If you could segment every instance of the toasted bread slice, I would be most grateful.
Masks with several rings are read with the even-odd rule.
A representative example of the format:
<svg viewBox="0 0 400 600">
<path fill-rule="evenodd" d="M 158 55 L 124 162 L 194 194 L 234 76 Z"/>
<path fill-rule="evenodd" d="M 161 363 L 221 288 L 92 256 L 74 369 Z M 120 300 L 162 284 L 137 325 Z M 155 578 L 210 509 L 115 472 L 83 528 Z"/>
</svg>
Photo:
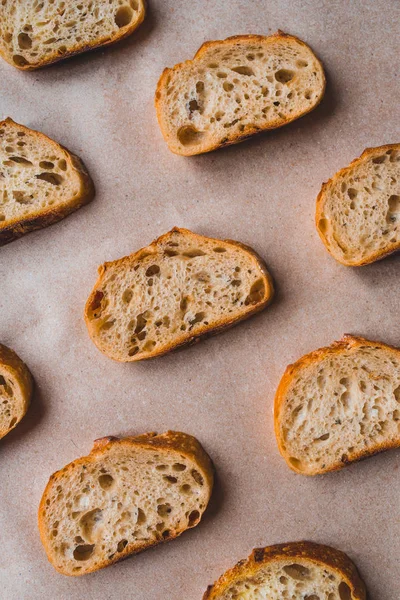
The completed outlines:
<svg viewBox="0 0 400 600">
<path fill-rule="evenodd" d="M 237 143 L 258 132 L 282 126 L 306 114 L 318 105 L 323 96 L 325 88 L 325 76 L 321 63 L 308 46 L 298 38 L 279 32 L 268 37 L 253 35 L 234 36 L 221 41 L 205 42 L 198 51 L 193 59 L 164 70 L 158 84 L 155 100 L 158 120 L 164 137 L 173 153 L 187 156 L 203 153 L 228 145 Z"/>
<path fill-rule="evenodd" d="M 211 460 L 196 439 L 187 434 L 172 431 L 159 435 L 152 433 L 130 438 L 119 439 L 112 437 L 97 440 L 90 454 L 71 463 L 51 476 L 42 498 L 39 509 L 39 527 L 41 538 L 50 562 L 61 574 L 77 576 L 95 571 L 162 542 L 171 540 L 198 524 L 210 499 L 213 483 L 213 470 Z"/>
<path fill-rule="evenodd" d="M 225 573 L 214 585 L 210 585 L 202 600 L 259 600 L 263 599 L 274 600 L 292 599 L 299 600 L 366 600 L 365 586 L 359 575 L 355 566 L 347 555 L 340 551 L 330 547 L 310 542 L 296 542 L 255 549 L 247 560 L 242 560 L 233 568 Z"/>
<path fill-rule="evenodd" d="M 19 357 L 10 349 L 5 346 L 0 344 L 0 439 L 12 430 L 21 420 L 25 415 L 29 406 L 31 397 L 33 384 L 31 375 L 27 367 Z"/>
<path fill-rule="evenodd" d="M 7 0 L 2 5 L 0 24 L 0 55 L 13 66 L 23 70 L 33 70 L 80 53 L 116 42 L 130 35 L 143 21 L 145 14 L 144 0 L 82 0 L 78 2 L 27 0 Z"/>
<path fill-rule="evenodd" d="M 237 242 L 208 238 L 183 229 L 175 229 L 157 239 L 149 246 L 127 257 L 105 264 L 99 268 L 99 278 L 86 304 L 85 317 L 90 336 L 98 348 L 109 357 L 122 362 L 143 360 L 164 354 L 175 348 L 192 342 L 204 335 L 217 332 L 263 309 L 271 300 L 273 293 L 273 285 L 264 263 L 252 249 Z"/>
<path fill-rule="evenodd" d="M 400 350 L 384 344 L 345 334 L 341 341 L 307 354 L 292 365 L 288 366 L 278 388 L 275 399 L 275 431 L 280 452 L 293 470 L 306 475 L 313 475 L 339 469 L 348 464 L 384 450 L 400 446 Z"/>
<path fill-rule="evenodd" d="M 316 214 L 316 224 L 318 232 L 327 249 L 336 260 L 347 266 L 361 266 L 383 258 L 400 248 L 400 144 L 392 144 L 375 148 L 366 149 L 360 157 L 356 159 L 347 167 L 339 171 L 333 178 L 323 185 L 317 199 Z"/>
<path fill-rule="evenodd" d="M 79 158 L 60 145 L 43 134 L 16 123 L 9 118 L 0 123 L 0 246 L 20 237 L 26 233 L 55 223 L 90 201 L 94 195 L 93 183 L 83 164 Z"/>
</svg>

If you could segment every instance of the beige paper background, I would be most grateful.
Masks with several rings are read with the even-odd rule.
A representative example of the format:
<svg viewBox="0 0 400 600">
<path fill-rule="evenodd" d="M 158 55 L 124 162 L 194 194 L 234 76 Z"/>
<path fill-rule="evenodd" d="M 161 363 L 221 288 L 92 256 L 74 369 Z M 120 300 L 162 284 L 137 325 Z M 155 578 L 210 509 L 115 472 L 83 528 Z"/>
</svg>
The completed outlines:
<svg viewBox="0 0 400 600">
<path fill-rule="evenodd" d="M 115 47 L 78 57 L 38 72 L 24 73 L 0 62 L 0 117 L 7 115 L 58 140 L 83 158 L 97 186 L 95 201 L 54 227 L 33 234 L 0 249 L 0 341 L 14 348 L 32 369 L 38 387 L 25 421 L 0 443 L 0 597 L 9 600 L 166 600 L 200 600 L 207 585 L 254 547 L 303 538 L 329 544 L 348 552 L 360 568 L 373 600 L 400 599 L 400 452 L 388 452 L 337 473 L 312 479 L 292 474 L 278 453 L 273 432 L 272 407 L 275 389 L 287 363 L 349 331 L 400 345 L 399 256 L 357 270 L 340 266 L 327 254 L 316 233 L 313 221 L 315 199 L 322 182 L 361 153 L 365 147 L 399 141 L 399 85 L 398 74 L 400 5 L 397 0 L 222 0 L 216 1 L 152 0 L 146 21 L 132 37 Z M 196 435 L 215 461 L 218 477 L 213 503 L 200 526 L 174 541 L 92 575 L 74 579 L 57 574 L 47 561 L 35 526 L 37 507 L 49 474 L 90 450 L 93 439 L 109 434 L 137 433 L 170 428 Z M 223 334 L 181 352 L 143 364 L 121 365 L 103 357 L 89 340 L 82 316 L 84 303 L 95 280 L 97 266 L 142 247 L 176 224 L 211 236 L 235 238 L 251 245 L 266 259 L 279 289 L 273 305 L 260 315 Z M 158 128 L 152 101 L 161 69 L 191 57 L 203 41 L 241 33 L 270 34 L 279 28 L 307 40 L 324 63 L 328 77 L 327 95 L 318 110 L 289 126 L 228 149 L 191 159 L 170 154 Z"/>
</svg>

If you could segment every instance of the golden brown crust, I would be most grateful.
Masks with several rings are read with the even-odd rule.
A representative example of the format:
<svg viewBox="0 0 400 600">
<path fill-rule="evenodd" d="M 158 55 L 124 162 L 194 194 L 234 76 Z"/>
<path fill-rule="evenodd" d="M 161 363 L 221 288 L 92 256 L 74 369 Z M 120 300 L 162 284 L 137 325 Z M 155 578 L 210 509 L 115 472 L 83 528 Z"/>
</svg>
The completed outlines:
<svg viewBox="0 0 400 600">
<path fill-rule="evenodd" d="M 323 79 L 323 87 L 320 96 L 314 105 L 308 110 L 304 112 L 294 113 L 283 122 L 277 117 L 276 122 L 271 122 L 260 127 L 253 126 L 247 128 L 244 133 L 238 134 L 222 143 L 216 143 L 212 146 L 204 150 L 192 148 L 188 148 L 184 151 L 179 151 L 169 146 L 170 149 L 173 153 L 184 156 L 191 156 L 213 151 L 217 149 L 239 143 L 259 133 L 284 126 L 297 119 L 307 114 L 316 108 L 322 100 L 326 89 L 326 80 L 322 63 L 314 53 L 308 44 L 296 37 L 279 30 L 270 36 L 265 36 L 253 34 L 232 36 L 223 40 L 205 41 L 195 54 L 192 60 L 188 60 L 177 64 L 171 68 L 165 68 L 158 82 L 155 95 L 155 105 L 158 122 L 164 138 L 168 143 L 168 137 L 163 125 L 162 112 L 160 104 L 162 90 L 170 73 L 176 71 L 198 59 L 207 50 L 215 46 L 234 44 L 238 42 L 263 43 L 270 43 L 280 39 L 290 40 L 300 44 L 305 47 L 310 51 L 321 68 Z"/>
<path fill-rule="evenodd" d="M 350 266 L 354 267 L 363 266 L 380 260 L 399 250 L 400 246 L 400 242 L 388 243 L 386 249 L 376 251 L 367 258 L 357 261 L 346 260 L 345 258 L 335 254 L 331 251 L 329 242 L 319 226 L 320 220 L 323 214 L 323 210 L 326 192 L 332 187 L 336 185 L 337 180 L 348 173 L 352 169 L 359 166 L 364 160 L 368 159 L 376 154 L 384 153 L 390 150 L 400 150 L 400 144 L 389 144 L 387 145 L 365 149 L 360 156 L 356 158 L 347 166 L 341 169 L 328 181 L 323 183 L 320 191 L 317 197 L 316 204 L 315 222 L 318 233 L 327 250 L 337 261 L 346 266 Z"/>
<path fill-rule="evenodd" d="M 32 231 L 44 228 L 61 220 L 84 205 L 90 202 L 93 198 L 95 193 L 94 184 L 81 159 L 69 151 L 64 147 L 42 133 L 15 122 L 10 117 L 5 120 L 0 122 L 0 128 L 5 125 L 14 126 L 19 130 L 25 131 L 27 135 L 34 136 L 39 140 L 54 147 L 57 152 L 62 150 L 66 161 L 78 175 L 80 183 L 80 190 L 78 195 L 68 200 L 61 206 L 54 208 L 50 207 L 46 209 L 37 209 L 36 214 L 21 218 L 15 218 L 6 225 L 0 223 L 0 247 Z"/>
<path fill-rule="evenodd" d="M 51 475 L 42 496 L 38 512 L 38 524 L 41 540 L 45 549 L 48 559 L 60 573 L 75 576 L 80 576 L 80 572 L 68 573 L 58 568 L 57 564 L 53 561 L 43 516 L 46 500 L 55 484 L 63 473 L 73 469 L 78 465 L 84 465 L 90 462 L 94 462 L 103 455 L 114 445 L 120 445 L 128 448 L 133 446 L 145 449 L 157 449 L 160 453 L 164 452 L 168 454 L 172 452 L 176 452 L 195 463 L 205 480 L 205 484 L 209 490 L 209 497 L 211 496 L 214 479 L 214 467 L 210 458 L 196 438 L 183 432 L 168 431 L 166 433 L 158 434 L 154 432 L 132 437 L 121 438 L 109 436 L 95 440 L 93 447 L 89 455 L 79 458 L 70 463 L 60 470 Z M 141 546 L 133 550 L 129 544 L 118 555 L 89 570 L 85 570 L 84 574 L 99 570 L 160 543 L 169 541 L 179 536 L 188 529 L 197 526 L 201 519 L 201 515 L 192 525 L 169 532 L 168 536 L 158 540 L 144 542 Z"/>
<path fill-rule="evenodd" d="M 352 595 L 352 600 L 366 600 L 366 589 L 354 564 L 346 554 L 334 548 L 306 541 L 280 544 L 264 548 L 254 549 L 248 559 L 240 561 L 236 566 L 229 570 L 215 583 L 207 588 L 202 600 L 216 600 L 237 578 L 251 577 L 255 575 L 259 568 L 275 561 L 304 559 L 316 565 L 332 569 L 350 588 Z"/>
<path fill-rule="evenodd" d="M 55 63 L 72 57 L 78 54 L 90 51 L 119 42 L 131 35 L 140 25 L 144 20 L 146 12 L 146 4 L 145 0 L 141 0 L 141 10 L 136 21 L 122 28 L 112 37 L 105 36 L 95 41 L 88 43 L 78 43 L 70 50 L 60 55 L 58 52 L 49 53 L 47 56 L 36 64 L 30 63 L 24 66 L 20 66 L 10 60 L 9 55 L 0 48 L 0 56 L 11 65 L 20 70 L 27 71 L 31 71 L 48 66 Z"/>
<path fill-rule="evenodd" d="M 28 410 L 32 394 L 33 386 L 33 379 L 29 370 L 25 364 L 14 351 L 0 343 L 0 364 L 3 370 L 7 372 L 12 379 L 16 382 L 19 388 L 19 399 L 21 400 L 22 410 L 17 421 L 13 425 L 13 426 L 4 430 L 0 430 L 0 439 L 10 432 L 13 428 L 17 426 Z"/>
<path fill-rule="evenodd" d="M 224 243 L 235 246 L 247 252 L 252 256 L 261 272 L 264 279 L 265 287 L 265 296 L 263 301 L 253 307 L 249 305 L 243 309 L 243 314 L 240 318 L 236 317 L 227 317 L 220 320 L 217 324 L 212 327 L 205 325 L 199 329 L 195 335 L 191 335 L 187 333 L 182 333 L 181 339 L 175 342 L 165 345 L 163 349 L 156 350 L 148 354 L 144 357 L 137 355 L 127 358 L 117 358 L 113 356 L 111 358 L 119 362 L 134 362 L 158 357 L 188 345 L 192 345 L 205 338 L 214 335 L 263 310 L 272 300 L 274 293 L 273 281 L 262 258 L 250 247 L 239 242 L 231 240 L 221 240 L 198 235 L 186 229 L 175 227 L 170 231 L 154 240 L 149 246 L 145 247 L 130 255 L 112 262 L 106 262 L 98 268 L 99 276 L 86 304 L 84 314 L 85 320 L 91 339 L 99 349 L 107 356 L 109 356 L 97 343 L 97 339 L 89 317 L 91 307 L 102 285 L 104 275 L 108 267 L 112 266 L 116 263 L 121 264 L 122 261 L 132 264 L 140 259 L 141 254 L 146 255 L 154 250 L 163 240 L 174 232 L 186 233 L 204 239 L 220 243 Z"/>
<path fill-rule="evenodd" d="M 339 354 L 346 350 L 353 348 L 359 348 L 366 345 L 378 347 L 388 351 L 395 352 L 400 357 L 400 349 L 380 342 L 372 341 L 366 339 L 360 336 L 354 336 L 350 334 L 344 334 L 341 340 L 333 342 L 330 346 L 318 349 L 302 357 L 292 364 L 288 365 L 277 389 L 274 402 L 274 426 L 276 438 L 279 450 L 284 459 L 292 470 L 303 475 L 316 475 L 339 470 L 348 464 L 362 460 L 383 451 L 399 447 L 400 445 L 400 438 L 394 442 L 385 442 L 381 444 L 377 444 L 374 448 L 358 452 L 348 453 L 342 459 L 332 466 L 325 468 L 316 468 L 310 471 L 305 472 L 297 468 L 289 459 L 289 455 L 285 448 L 281 435 L 280 424 L 281 411 L 285 402 L 287 393 L 293 380 L 297 377 L 299 373 L 310 366 L 323 360 L 330 355 Z"/>
</svg>

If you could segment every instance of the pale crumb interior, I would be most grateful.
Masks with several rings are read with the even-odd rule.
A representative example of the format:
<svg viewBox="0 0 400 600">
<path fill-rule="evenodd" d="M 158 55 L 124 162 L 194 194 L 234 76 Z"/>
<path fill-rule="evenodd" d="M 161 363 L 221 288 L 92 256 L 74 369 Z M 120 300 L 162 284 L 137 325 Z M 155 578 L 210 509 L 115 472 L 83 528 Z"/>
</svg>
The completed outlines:
<svg viewBox="0 0 400 600">
<path fill-rule="evenodd" d="M 245 135 L 247 131 L 279 126 L 291 119 L 307 112 L 320 100 L 325 80 L 321 66 L 309 48 L 292 39 L 288 41 L 279 38 L 272 42 L 239 41 L 234 43 L 221 43 L 205 51 L 200 57 L 182 64 L 176 70 L 170 70 L 160 94 L 162 124 L 166 131 L 169 141 L 177 150 L 182 151 L 222 144 L 235 137 Z"/>
<path fill-rule="evenodd" d="M 10 61 L 20 68 L 48 61 L 54 54 L 60 58 L 65 54 L 90 44 L 104 42 L 118 35 L 120 31 L 136 22 L 143 13 L 143 0 L 83 0 L 71 2 L 59 0 L 0 0 L 2 15 L 0 22 L 0 43 L 3 50 L 8 56 Z"/>
<path fill-rule="evenodd" d="M 233 582 L 228 587 L 222 594 L 218 595 L 218 600 L 352 600 L 353 596 L 349 587 L 333 570 L 326 566 L 318 566 L 304 559 L 291 560 L 278 560 L 261 567 L 251 576 L 240 578 L 240 576 Z"/>
<path fill-rule="evenodd" d="M 67 153 L 61 148 L 33 132 L 20 128 L 17 124 L 9 123 L 3 123 L 0 127 L 0 229 L 17 220 L 28 218 L 51 208 L 56 209 L 81 193 L 81 184 L 77 171 L 71 167 Z"/>
<path fill-rule="evenodd" d="M 0 438 L 7 434 L 19 421 L 22 416 L 22 409 L 20 395 L 20 391 L 14 378 L 5 370 L 0 368 Z"/>
<path fill-rule="evenodd" d="M 79 574 L 95 569 L 120 556 L 159 542 L 197 524 L 208 502 L 209 489 L 201 472 L 195 462 L 175 451 L 161 452 L 151 449 L 113 444 L 106 452 L 101 454 L 94 460 L 68 467 L 56 479 L 47 492 L 42 515 L 49 551 L 55 564 L 64 572 Z"/>
<path fill-rule="evenodd" d="M 342 175 L 326 188 L 318 227 L 325 238 L 334 256 L 351 263 L 363 261 L 373 254 L 386 251 L 400 243 L 400 148 L 378 151 L 372 156 L 366 158 L 352 168 L 346 169 Z"/>
<path fill-rule="evenodd" d="M 400 363 L 397 352 L 370 345 L 366 345 L 336 353 L 332 353 L 316 363 L 299 371 L 286 394 L 280 417 L 280 432 L 285 451 L 289 456 L 289 461 L 298 469 L 305 472 L 328 469 L 333 466 L 350 460 L 359 453 L 365 453 L 382 445 L 400 441 Z"/>
<path fill-rule="evenodd" d="M 172 232 L 156 245 L 145 249 L 134 262 L 129 257 L 108 265 L 103 281 L 95 294 L 87 313 L 96 343 L 110 355 L 125 359 L 135 356 L 147 355 L 189 338 L 204 329 L 209 330 L 222 320 L 235 320 L 264 300 L 267 293 L 264 275 L 256 259 L 248 252 L 234 245 L 188 233 Z"/>
</svg>

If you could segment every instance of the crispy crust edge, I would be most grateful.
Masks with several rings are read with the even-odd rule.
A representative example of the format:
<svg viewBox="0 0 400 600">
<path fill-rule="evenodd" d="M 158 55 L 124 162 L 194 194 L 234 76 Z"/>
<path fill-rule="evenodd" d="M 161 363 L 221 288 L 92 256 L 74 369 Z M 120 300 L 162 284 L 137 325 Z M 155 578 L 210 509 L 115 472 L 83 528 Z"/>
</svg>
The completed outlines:
<svg viewBox="0 0 400 600">
<path fill-rule="evenodd" d="M 349 334 L 344 334 L 341 340 L 333 342 L 330 346 L 320 348 L 305 355 L 292 364 L 288 365 L 281 379 L 276 392 L 274 402 L 274 428 L 279 451 L 289 467 L 296 473 L 309 476 L 318 475 L 340 470 L 347 465 L 364 459 L 386 450 L 396 448 L 400 446 L 400 436 L 397 442 L 391 443 L 382 443 L 367 451 L 357 452 L 346 455 L 346 459 L 338 462 L 328 468 L 320 469 L 315 468 L 309 471 L 303 471 L 295 467 L 289 460 L 289 453 L 285 450 L 280 431 L 280 423 L 281 411 L 284 405 L 286 399 L 286 395 L 293 380 L 302 370 L 321 361 L 330 354 L 339 354 L 348 349 L 353 348 L 357 348 L 365 345 L 378 347 L 390 352 L 394 352 L 400 355 L 400 349 L 381 342 L 372 341 L 362 337 Z"/>
<path fill-rule="evenodd" d="M 33 215 L 11 221 L 6 225 L 0 224 L 0 247 L 13 241 L 34 230 L 41 229 L 58 222 L 67 216 L 92 200 L 95 194 L 94 184 L 81 159 L 63 146 L 43 133 L 14 122 L 10 117 L 0 122 L 0 127 L 5 126 L 13 126 L 17 130 L 23 130 L 29 135 L 37 138 L 42 141 L 55 147 L 58 152 L 62 151 L 66 160 L 72 168 L 78 178 L 80 185 L 80 192 L 78 196 L 65 200 L 63 205 L 56 208 L 49 208 L 42 210 L 37 210 Z"/>
<path fill-rule="evenodd" d="M 89 335 L 96 347 L 105 355 L 118 362 L 136 362 L 150 359 L 165 355 L 171 351 L 176 350 L 185 346 L 192 345 L 204 338 L 214 335 L 240 322 L 261 311 L 269 305 L 273 298 L 274 292 L 274 287 L 272 278 L 263 259 L 250 247 L 242 243 L 231 240 L 222 240 L 215 238 L 211 238 L 198 234 L 186 229 L 175 227 L 173 229 L 153 241 L 149 246 L 145 247 L 130 255 L 111 262 L 106 262 L 98 268 L 99 275 L 94 287 L 85 305 L 84 316 Z M 90 307 L 95 298 L 98 288 L 102 285 L 104 274 L 108 267 L 123 262 L 133 263 L 141 258 L 140 255 L 156 248 L 159 243 L 163 241 L 174 232 L 187 234 L 218 243 L 226 243 L 237 247 L 250 254 L 260 271 L 264 281 L 265 287 L 265 297 L 260 303 L 253 307 L 246 310 L 241 317 L 220 319 L 218 323 L 212 327 L 206 325 L 194 335 L 188 337 L 182 336 L 183 339 L 165 345 L 164 348 L 150 353 L 143 357 L 139 354 L 128 358 L 120 358 L 107 353 L 98 342 L 97 336 L 89 318 Z"/>
<path fill-rule="evenodd" d="M 29 407 L 33 390 L 33 379 L 31 373 L 26 365 L 13 350 L 4 345 L 0 344 L 0 365 L 18 385 L 20 398 L 22 406 L 22 411 L 13 427 L 6 430 L 0 430 L 0 439 L 6 436 L 10 431 L 16 427 L 25 415 Z"/>
<path fill-rule="evenodd" d="M 220 148 L 236 144 L 265 131 L 279 128 L 288 124 L 307 114 L 316 108 L 323 99 L 326 87 L 326 78 L 322 62 L 315 54 L 309 45 L 302 40 L 284 32 L 279 29 L 276 33 L 266 36 L 252 34 L 231 36 L 223 40 L 207 41 L 202 44 L 192 59 L 177 64 L 171 68 L 165 68 L 158 82 L 155 94 L 155 104 L 157 119 L 163 136 L 170 150 L 175 154 L 182 156 L 193 156 L 210 152 Z M 161 93 L 169 73 L 180 69 L 193 62 L 198 58 L 207 50 L 213 47 L 237 42 L 271 42 L 277 39 L 287 39 L 300 44 L 308 49 L 315 59 L 321 70 L 323 81 L 323 86 L 321 92 L 314 105 L 310 107 L 307 111 L 294 114 L 283 122 L 269 124 L 259 128 L 249 129 L 244 134 L 237 134 L 223 143 L 216 143 L 208 148 L 200 150 L 190 149 L 183 151 L 171 146 L 168 141 L 168 137 L 163 122 L 163 115 L 161 105 Z"/>
<path fill-rule="evenodd" d="M 308 541 L 302 541 L 283 544 L 279 544 L 264 548 L 255 548 L 248 558 L 237 563 L 235 567 L 225 572 L 213 585 L 209 586 L 203 597 L 203 600 L 215 600 L 225 591 L 226 587 L 233 583 L 237 578 L 254 575 L 260 567 L 279 560 L 294 559 L 305 559 L 319 566 L 330 568 L 337 573 L 350 588 L 353 600 L 366 600 L 366 588 L 354 564 L 346 554 L 334 548 Z"/>
<path fill-rule="evenodd" d="M 96 440 L 90 453 L 86 456 L 76 459 L 51 475 L 41 498 L 38 511 L 38 524 L 41 540 L 50 563 L 59 573 L 70 576 L 77 577 L 97 571 L 161 543 L 170 541 L 181 535 L 185 531 L 194 527 L 199 524 L 211 498 L 214 480 L 214 467 L 210 457 L 196 438 L 183 432 L 167 431 L 166 433 L 158 434 L 154 432 L 132 437 L 125 437 L 121 438 L 109 436 Z M 130 446 L 138 447 L 144 450 L 156 450 L 167 453 L 175 452 L 194 462 L 203 475 L 208 493 L 207 504 L 198 520 L 190 526 L 170 532 L 169 536 L 160 540 L 149 543 L 144 543 L 138 548 L 132 551 L 129 544 L 117 557 L 110 560 L 104 560 L 99 566 L 86 570 L 82 573 L 75 573 L 59 569 L 53 560 L 52 552 L 48 542 L 44 519 L 42 515 L 47 497 L 53 487 L 57 482 L 60 475 L 66 471 L 74 469 L 78 465 L 93 462 L 107 452 L 114 445 Z"/>
<path fill-rule="evenodd" d="M 8 54 L 0 49 L 0 55 L 7 63 L 21 71 L 33 71 L 72 57 L 76 55 L 103 47 L 111 45 L 120 41 L 131 35 L 141 24 L 144 20 L 146 13 L 146 0 L 139 0 L 141 7 L 137 20 L 123 27 L 112 37 L 103 37 L 93 42 L 82 44 L 77 44 L 74 46 L 67 52 L 61 55 L 56 52 L 54 52 L 48 56 L 45 60 L 42 60 L 37 63 L 31 63 L 25 66 L 18 66 L 10 60 Z"/>
<path fill-rule="evenodd" d="M 366 148 L 359 157 L 353 159 L 349 165 L 339 170 L 328 181 L 323 183 L 320 191 L 317 197 L 316 202 L 315 223 L 317 231 L 326 249 L 333 258 L 345 266 L 358 267 L 373 263 L 386 257 L 400 249 L 400 242 L 389 244 L 387 249 L 374 252 L 364 259 L 359 261 L 353 261 L 344 259 L 341 255 L 335 252 L 324 234 L 319 227 L 319 222 L 322 216 L 326 194 L 336 185 L 337 181 L 351 169 L 360 165 L 366 160 L 377 154 L 391 150 L 400 150 L 400 143 L 394 144 L 388 144 L 376 147 Z"/>
</svg>

